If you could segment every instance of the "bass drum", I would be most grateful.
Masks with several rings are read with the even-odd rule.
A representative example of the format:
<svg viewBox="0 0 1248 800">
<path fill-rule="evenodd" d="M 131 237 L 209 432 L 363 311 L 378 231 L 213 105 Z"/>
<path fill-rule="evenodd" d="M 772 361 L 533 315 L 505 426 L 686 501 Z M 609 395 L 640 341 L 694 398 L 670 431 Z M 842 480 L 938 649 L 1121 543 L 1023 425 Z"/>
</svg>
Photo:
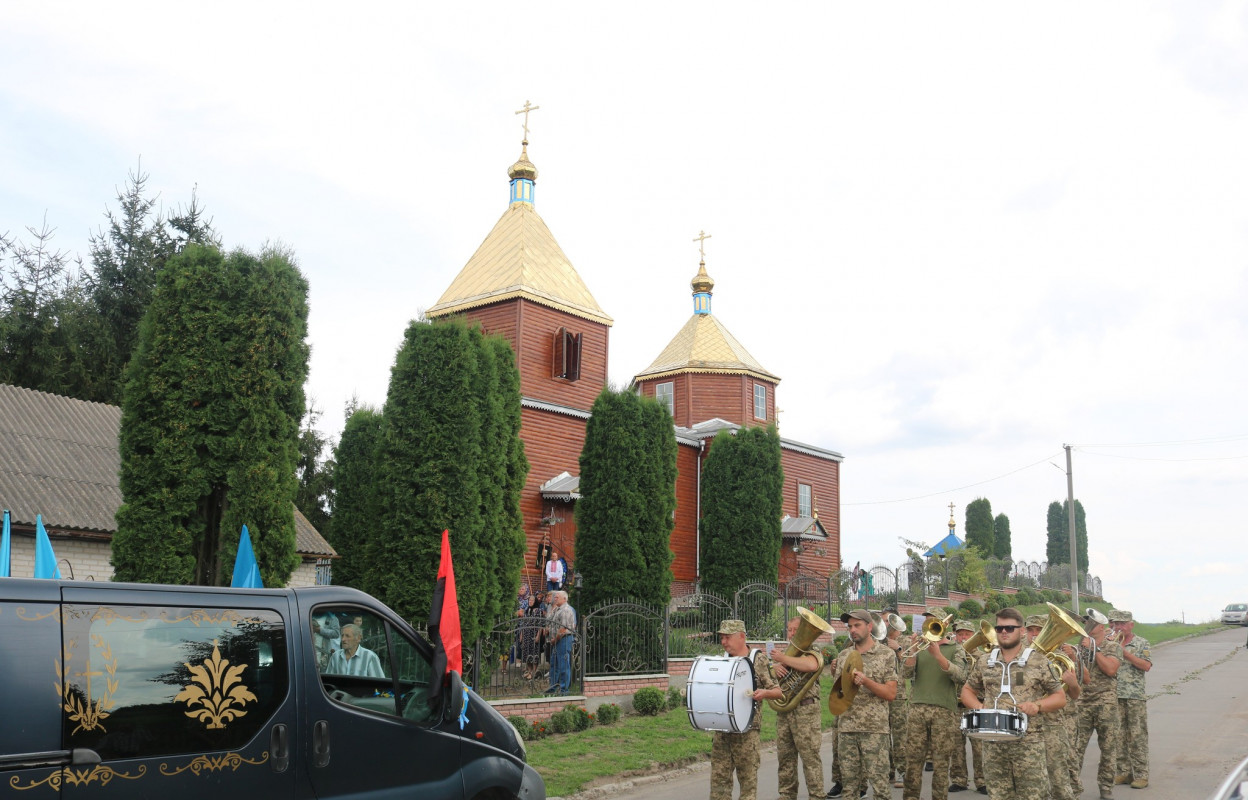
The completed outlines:
<svg viewBox="0 0 1248 800">
<path fill-rule="evenodd" d="M 754 687 L 754 671 L 751 660 L 746 657 L 716 656 L 702 656 L 695 660 L 690 670 L 686 692 L 686 703 L 691 725 L 697 730 L 740 733 L 748 730 L 754 718 L 755 704 L 752 698 Z"/>
<path fill-rule="evenodd" d="M 1013 711 L 989 709 L 968 710 L 962 717 L 961 730 L 967 737 L 988 741 L 1014 741 L 1020 738 L 1026 733 L 1028 726 L 1028 715 Z"/>
</svg>

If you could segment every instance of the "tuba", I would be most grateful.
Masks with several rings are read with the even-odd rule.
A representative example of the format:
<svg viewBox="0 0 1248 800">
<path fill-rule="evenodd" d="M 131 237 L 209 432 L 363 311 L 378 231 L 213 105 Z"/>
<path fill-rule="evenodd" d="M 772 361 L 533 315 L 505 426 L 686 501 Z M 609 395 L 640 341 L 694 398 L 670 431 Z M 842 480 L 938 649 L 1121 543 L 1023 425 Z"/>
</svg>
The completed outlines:
<svg viewBox="0 0 1248 800">
<path fill-rule="evenodd" d="M 1047 603 L 1050 613 L 1048 620 L 1032 643 L 1035 648 L 1044 652 L 1049 661 L 1054 677 L 1060 680 L 1065 671 L 1075 669 L 1075 664 L 1071 658 L 1057 649 L 1074 634 L 1086 638 L 1087 633 L 1077 620 L 1063 609 L 1052 603 Z"/>
<path fill-rule="evenodd" d="M 915 656 L 932 643 L 938 643 L 944 640 L 952 622 L 952 614 L 948 614 L 943 618 L 932 617 L 923 622 L 922 632 L 900 656 L 903 661 Z"/>
<path fill-rule="evenodd" d="M 968 655 L 973 655 L 977 651 L 986 653 L 997 647 L 995 631 L 992 625 L 986 621 L 981 620 L 980 627 L 980 631 L 964 642 L 962 646 Z"/>
<path fill-rule="evenodd" d="M 823 663 L 822 654 L 809 648 L 820 634 L 833 632 L 831 626 L 816 614 L 798 605 L 796 611 L 800 618 L 799 626 L 784 655 L 795 656 L 803 654 L 814 655 L 819 661 L 819 668 L 809 674 L 791 668 L 779 683 L 784 696 L 778 700 L 768 700 L 769 705 L 776 711 L 789 711 L 795 708 L 812 687 L 817 684 L 822 672 Z"/>
</svg>

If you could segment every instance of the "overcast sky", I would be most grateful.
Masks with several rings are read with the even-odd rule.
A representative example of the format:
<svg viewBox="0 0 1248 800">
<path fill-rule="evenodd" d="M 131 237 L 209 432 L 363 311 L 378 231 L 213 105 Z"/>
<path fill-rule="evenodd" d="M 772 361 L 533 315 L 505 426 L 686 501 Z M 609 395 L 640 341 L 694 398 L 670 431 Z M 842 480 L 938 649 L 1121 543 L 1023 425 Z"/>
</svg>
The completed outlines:
<svg viewBox="0 0 1248 800">
<path fill-rule="evenodd" d="M 323 428 L 337 436 L 348 399 L 382 404 L 395 349 L 409 320 L 435 303 L 507 206 L 507 168 L 519 155 L 521 105 L 533 101 L 529 154 L 539 170 L 535 205 L 614 324 L 609 375 L 620 386 L 652 361 L 692 312 L 689 281 L 698 268 L 697 233 L 704 229 L 716 314 L 766 369 L 778 375 L 782 435 L 843 453 L 842 546 L 848 564 L 903 561 L 901 538 L 934 543 L 944 535 L 952 502 L 961 534 L 965 504 L 982 495 L 1011 520 L 1014 558 L 1044 561 L 1046 506 L 1066 496 L 1063 443 L 1074 443 L 1074 490 L 1087 509 L 1091 568 L 1111 601 L 1148 621 L 1211 619 L 1227 602 L 1248 601 L 1248 369 L 1248 286 L 1248 2 L 1132 2 L 1013 4 L 503 3 L 105 3 L 5 2 L 0 11 L 0 233 L 48 220 L 62 248 L 86 254 L 87 238 L 138 161 L 169 209 L 198 192 L 227 245 L 257 248 L 268 239 L 292 246 L 311 285 L 311 396 L 324 411 Z"/>
</svg>

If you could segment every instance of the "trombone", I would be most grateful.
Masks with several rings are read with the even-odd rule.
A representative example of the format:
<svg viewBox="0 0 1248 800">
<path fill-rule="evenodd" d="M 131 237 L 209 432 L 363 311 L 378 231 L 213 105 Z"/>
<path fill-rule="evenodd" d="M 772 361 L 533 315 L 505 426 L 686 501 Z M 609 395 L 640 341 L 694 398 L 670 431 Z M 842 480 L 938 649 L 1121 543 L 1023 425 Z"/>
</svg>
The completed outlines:
<svg viewBox="0 0 1248 800">
<path fill-rule="evenodd" d="M 927 619 L 922 626 L 922 632 L 899 657 L 904 661 L 916 656 L 919 652 L 932 644 L 943 641 L 952 622 L 952 614 L 949 614 L 940 619 L 934 617 Z"/>
</svg>

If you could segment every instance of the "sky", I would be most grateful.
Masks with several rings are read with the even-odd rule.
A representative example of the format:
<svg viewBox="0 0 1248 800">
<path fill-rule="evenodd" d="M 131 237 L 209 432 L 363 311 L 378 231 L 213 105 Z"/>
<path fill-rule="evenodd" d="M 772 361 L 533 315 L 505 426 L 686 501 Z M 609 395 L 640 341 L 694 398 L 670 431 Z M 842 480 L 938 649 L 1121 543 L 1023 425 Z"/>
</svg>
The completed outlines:
<svg viewBox="0 0 1248 800">
<path fill-rule="evenodd" d="M 842 549 L 845 562 L 900 564 L 906 539 L 934 544 L 979 496 L 1010 518 L 1015 559 L 1044 561 L 1047 505 L 1066 496 L 1064 444 L 1073 444 L 1073 486 L 1087 513 L 1090 567 L 1109 600 L 1145 621 L 1210 620 L 1229 602 L 1248 602 L 1248 422 L 1242 409 L 1248 390 L 1248 2 L 964 3 L 467 3 L 216 3 L 210 7 L 120 1 L 0 3 L 0 233 L 48 222 L 61 249 L 83 254 L 130 172 L 140 168 L 168 211 L 187 203 L 194 188 L 227 247 L 291 246 L 310 284 L 310 397 L 323 412 L 321 428 L 337 437 L 348 401 L 382 405 L 396 348 L 409 321 L 435 303 L 507 206 L 507 168 L 519 156 L 523 104 L 532 101 L 528 154 L 539 170 L 535 205 L 605 312 L 611 315 L 610 378 L 619 387 L 648 365 L 689 317 L 702 230 L 717 316 L 780 383 L 781 435 L 842 453 Z"/>
</svg>

